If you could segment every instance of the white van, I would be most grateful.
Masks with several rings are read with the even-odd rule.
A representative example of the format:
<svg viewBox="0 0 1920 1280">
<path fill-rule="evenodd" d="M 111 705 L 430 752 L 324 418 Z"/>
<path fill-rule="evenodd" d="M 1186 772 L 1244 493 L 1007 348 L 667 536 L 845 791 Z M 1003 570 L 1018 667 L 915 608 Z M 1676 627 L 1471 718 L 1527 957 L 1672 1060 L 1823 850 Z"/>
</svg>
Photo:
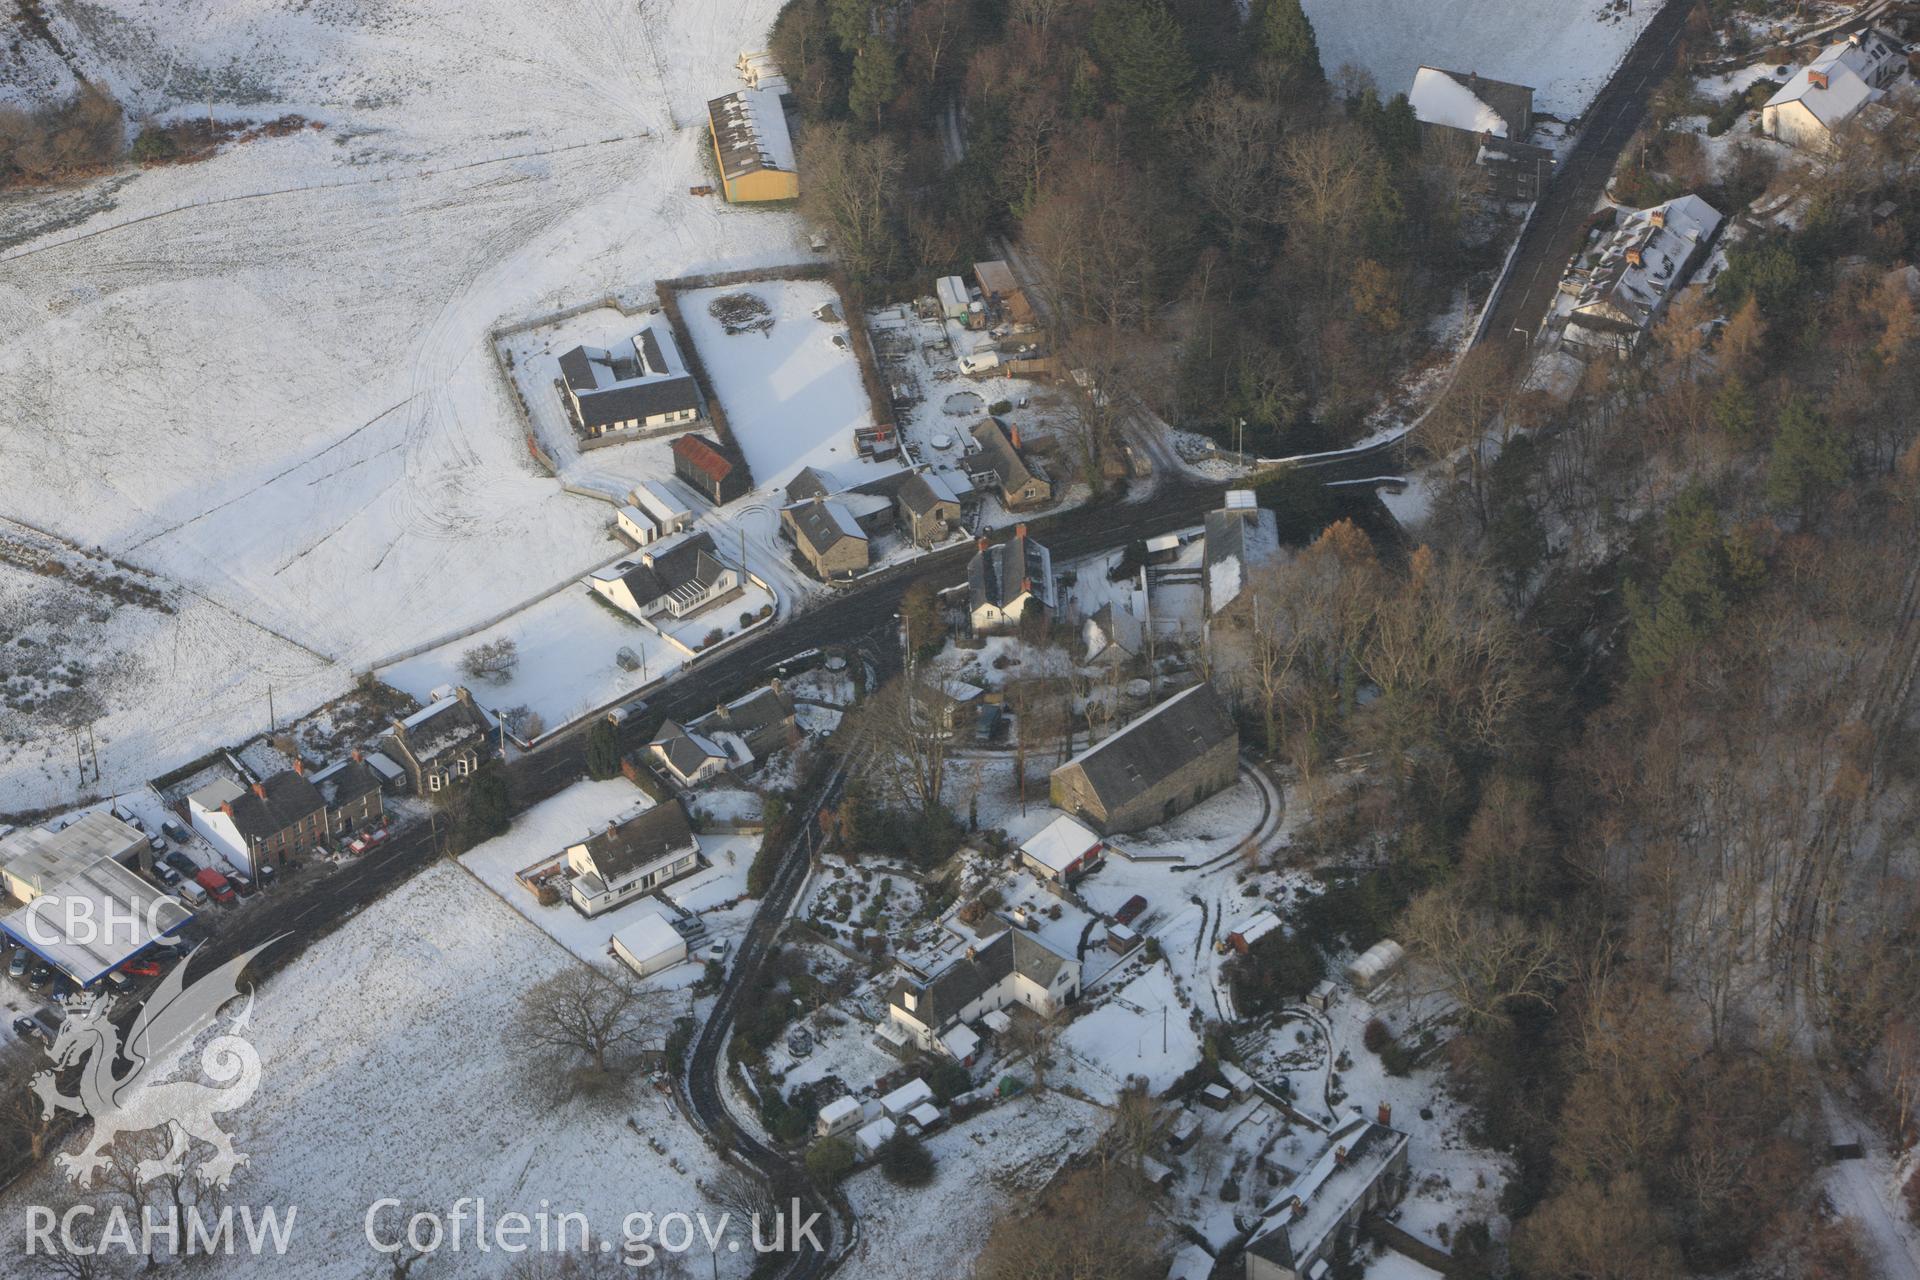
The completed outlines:
<svg viewBox="0 0 1920 1280">
<path fill-rule="evenodd" d="M 180 884 L 174 887 L 173 893 L 190 905 L 196 907 L 203 907 L 207 905 L 209 900 L 207 893 L 200 885 L 190 880 L 183 880 Z"/>
</svg>

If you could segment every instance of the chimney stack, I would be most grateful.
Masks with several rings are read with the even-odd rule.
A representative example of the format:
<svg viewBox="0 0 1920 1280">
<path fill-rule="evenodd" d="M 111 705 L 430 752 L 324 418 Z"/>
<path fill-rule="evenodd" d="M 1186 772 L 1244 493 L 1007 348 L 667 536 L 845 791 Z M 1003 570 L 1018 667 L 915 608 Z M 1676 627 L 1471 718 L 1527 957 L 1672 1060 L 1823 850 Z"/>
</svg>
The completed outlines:
<svg viewBox="0 0 1920 1280">
<path fill-rule="evenodd" d="M 231 818 L 233 815 L 233 807 L 231 801 L 223 801 L 220 807 L 222 812 Z"/>
<path fill-rule="evenodd" d="M 299 775 L 304 776 L 304 759 L 297 754 L 293 757 L 291 766 L 293 771 Z"/>
<path fill-rule="evenodd" d="M 983 553 L 989 548 L 989 542 L 987 538 L 983 536 L 976 539 L 976 543 L 977 551 Z"/>
<path fill-rule="evenodd" d="M 262 799 L 266 799 L 266 790 L 263 782 L 256 782 L 252 784 L 251 789 L 256 796 Z"/>
<path fill-rule="evenodd" d="M 1348 1147 L 1344 1144 L 1337 1145 L 1334 1152 L 1336 1167 L 1344 1166 L 1347 1162 L 1348 1156 Z"/>
<path fill-rule="evenodd" d="M 1008 433 L 1011 445 L 1017 450 L 1023 447 L 1019 427 L 1015 424 L 1009 424 L 1008 429 Z"/>
<path fill-rule="evenodd" d="M 1390 1103 L 1383 1101 L 1378 1104 L 1377 1117 L 1377 1124 L 1383 1127 L 1390 1127 L 1392 1117 L 1392 1108 Z"/>
<path fill-rule="evenodd" d="M 1824 90 L 1830 88 L 1828 72 L 1824 69 L 1818 70 L 1809 69 L 1808 74 L 1809 83 L 1811 87 Z"/>
<path fill-rule="evenodd" d="M 1016 536 L 1022 539 L 1026 539 L 1028 532 L 1028 527 L 1025 522 L 1021 522 L 1016 525 Z"/>
<path fill-rule="evenodd" d="M 353 761 L 358 763 L 363 761 L 363 753 L 359 748 L 355 748 L 350 751 L 350 757 Z"/>
</svg>

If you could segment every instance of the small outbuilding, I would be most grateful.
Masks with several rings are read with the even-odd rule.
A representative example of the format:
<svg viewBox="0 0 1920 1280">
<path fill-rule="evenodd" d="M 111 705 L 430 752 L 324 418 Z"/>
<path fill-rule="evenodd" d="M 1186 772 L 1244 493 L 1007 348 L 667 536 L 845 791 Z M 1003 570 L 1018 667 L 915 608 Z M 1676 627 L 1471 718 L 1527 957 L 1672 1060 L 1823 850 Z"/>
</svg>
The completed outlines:
<svg viewBox="0 0 1920 1280">
<path fill-rule="evenodd" d="M 857 1127 L 862 1120 L 862 1108 L 860 1103 L 851 1096 L 843 1096 L 822 1106 L 817 1114 L 816 1129 L 818 1136 L 825 1137 L 835 1136 Z"/>
<path fill-rule="evenodd" d="M 649 912 L 624 925 L 611 936 L 610 951 L 643 978 L 686 960 L 688 952 L 685 938 L 658 912 Z"/>
<path fill-rule="evenodd" d="M 1099 835 L 1069 816 L 1061 815 L 1020 846 L 1021 861 L 1042 877 L 1060 883 L 1069 883 L 1101 863 L 1105 846 Z"/>
<path fill-rule="evenodd" d="M 1405 952 L 1401 944 L 1388 938 L 1376 943 L 1347 966 L 1347 976 L 1356 990 L 1364 994 L 1375 990 L 1395 973 L 1404 962 Z"/>
<path fill-rule="evenodd" d="M 863 1159 L 872 1159 L 897 1132 L 897 1125 L 892 1119 L 881 1117 L 862 1126 L 855 1132 L 854 1143 L 858 1156 Z"/>
</svg>

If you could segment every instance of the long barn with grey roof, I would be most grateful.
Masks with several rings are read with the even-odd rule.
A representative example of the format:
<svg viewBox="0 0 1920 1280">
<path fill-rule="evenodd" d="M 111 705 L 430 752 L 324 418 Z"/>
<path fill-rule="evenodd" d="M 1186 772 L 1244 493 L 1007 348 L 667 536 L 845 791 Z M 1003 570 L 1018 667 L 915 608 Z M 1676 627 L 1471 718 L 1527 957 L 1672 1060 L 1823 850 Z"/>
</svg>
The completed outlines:
<svg viewBox="0 0 1920 1280">
<path fill-rule="evenodd" d="M 1104 835 L 1133 831 L 1170 819 L 1234 783 L 1238 768 L 1237 727 L 1210 683 L 1204 682 L 1172 697 L 1055 770 L 1050 778 L 1051 803 Z"/>
</svg>

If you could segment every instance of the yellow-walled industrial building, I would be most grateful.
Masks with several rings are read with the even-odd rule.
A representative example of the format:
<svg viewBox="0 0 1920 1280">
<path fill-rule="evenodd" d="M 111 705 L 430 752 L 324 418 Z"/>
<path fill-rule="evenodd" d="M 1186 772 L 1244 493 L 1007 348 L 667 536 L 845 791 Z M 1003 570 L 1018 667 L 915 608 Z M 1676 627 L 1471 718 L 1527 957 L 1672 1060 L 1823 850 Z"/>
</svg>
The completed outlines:
<svg viewBox="0 0 1920 1280">
<path fill-rule="evenodd" d="M 710 132 L 727 200 L 731 202 L 757 202 L 796 199 L 799 188 L 793 145 L 779 94 L 771 88 L 748 88 L 709 101 Z"/>
</svg>

